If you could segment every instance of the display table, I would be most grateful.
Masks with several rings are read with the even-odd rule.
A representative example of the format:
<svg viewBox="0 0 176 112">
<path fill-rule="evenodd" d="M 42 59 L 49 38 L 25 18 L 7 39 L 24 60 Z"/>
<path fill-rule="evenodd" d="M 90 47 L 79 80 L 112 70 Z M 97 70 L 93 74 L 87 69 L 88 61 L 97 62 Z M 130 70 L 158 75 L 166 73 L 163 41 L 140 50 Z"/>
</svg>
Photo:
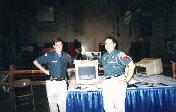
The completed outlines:
<svg viewBox="0 0 176 112">
<path fill-rule="evenodd" d="M 167 86 L 169 87 L 156 87 L 136 88 L 129 88 L 127 89 L 126 106 L 126 112 L 175 112 L 176 108 L 176 87 L 171 87 Z M 79 90 L 81 91 L 68 91 L 67 104 L 67 112 L 104 112 L 103 107 L 103 101 L 102 92 L 101 90 L 91 91 L 83 91 Z"/>
</svg>

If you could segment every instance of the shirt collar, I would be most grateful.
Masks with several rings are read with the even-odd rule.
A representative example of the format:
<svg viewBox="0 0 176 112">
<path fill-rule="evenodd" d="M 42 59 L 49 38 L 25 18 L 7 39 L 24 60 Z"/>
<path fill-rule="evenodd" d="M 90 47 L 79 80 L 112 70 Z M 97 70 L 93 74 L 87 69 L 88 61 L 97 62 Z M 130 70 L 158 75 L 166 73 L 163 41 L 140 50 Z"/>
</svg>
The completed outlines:
<svg viewBox="0 0 176 112">
<path fill-rule="evenodd" d="M 117 52 L 117 50 L 115 49 L 109 54 L 112 56 L 116 54 Z"/>
<path fill-rule="evenodd" d="M 61 57 L 63 53 L 61 52 L 59 55 L 55 50 L 54 54 L 60 57 Z"/>
</svg>

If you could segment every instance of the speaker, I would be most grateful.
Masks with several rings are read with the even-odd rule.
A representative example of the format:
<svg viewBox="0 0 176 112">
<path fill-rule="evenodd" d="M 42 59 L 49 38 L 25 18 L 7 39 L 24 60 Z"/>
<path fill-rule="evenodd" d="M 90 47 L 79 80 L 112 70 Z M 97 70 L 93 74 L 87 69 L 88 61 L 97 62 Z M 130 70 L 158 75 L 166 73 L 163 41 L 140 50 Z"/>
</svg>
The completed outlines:
<svg viewBox="0 0 176 112">
<path fill-rule="evenodd" d="M 101 52 L 101 55 L 106 52 L 106 51 L 104 43 L 99 43 L 99 52 Z"/>
<path fill-rule="evenodd" d="M 131 56 L 134 62 L 136 62 L 144 58 L 149 58 L 150 54 L 150 43 L 148 42 L 132 42 L 131 45 Z"/>
</svg>

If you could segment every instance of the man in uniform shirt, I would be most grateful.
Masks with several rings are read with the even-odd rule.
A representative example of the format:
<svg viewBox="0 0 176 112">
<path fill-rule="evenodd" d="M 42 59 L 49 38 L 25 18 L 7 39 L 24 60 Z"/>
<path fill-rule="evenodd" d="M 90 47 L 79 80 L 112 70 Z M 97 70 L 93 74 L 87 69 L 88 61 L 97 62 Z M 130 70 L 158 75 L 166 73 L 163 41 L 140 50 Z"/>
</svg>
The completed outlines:
<svg viewBox="0 0 176 112">
<path fill-rule="evenodd" d="M 111 37 L 107 37 L 106 39 L 105 37 L 105 48 L 107 51 L 102 56 L 100 60 L 100 65 L 102 65 L 104 70 L 105 81 L 103 83 L 103 90 L 104 108 L 105 112 L 125 112 L 125 100 L 126 94 L 127 84 L 133 75 L 135 66 L 131 58 L 124 53 L 120 51 L 115 49 L 116 45 L 116 41 L 115 38 Z"/>
<path fill-rule="evenodd" d="M 67 90 L 66 77 L 66 73 L 68 64 L 72 64 L 73 63 L 73 59 L 69 56 L 69 54 L 63 51 L 62 52 L 63 46 L 63 41 L 60 39 L 54 39 L 52 44 L 55 50 L 51 52 L 49 52 L 42 56 L 38 58 L 33 62 L 35 66 L 41 70 L 46 74 L 51 76 L 50 80 L 47 80 L 46 83 L 46 87 L 48 100 L 50 111 L 51 112 L 58 112 L 58 110 L 61 112 L 66 112 L 66 104 Z M 47 65 L 47 69 L 42 66 L 43 64 Z M 59 106 L 59 110 L 58 108 Z"/>
</svg>

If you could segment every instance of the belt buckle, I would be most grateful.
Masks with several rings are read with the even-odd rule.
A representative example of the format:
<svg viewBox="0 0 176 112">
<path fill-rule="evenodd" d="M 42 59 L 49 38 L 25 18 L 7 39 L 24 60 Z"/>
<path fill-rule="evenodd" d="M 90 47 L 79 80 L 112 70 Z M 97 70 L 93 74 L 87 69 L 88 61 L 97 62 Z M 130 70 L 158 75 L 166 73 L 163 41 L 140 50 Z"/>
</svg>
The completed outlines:
<svg viewBox="0 0 176 112">
<path fill-rule="evenodd" d="M 114 77 L 119 77 L 119 75 L 115 75 Z"/>
<path fill-rule="evenodd" d="M 56 81 L 60 81 L 65 80 L 65 78 L 55 77 L 51 77 L 50 80 L 51 81 L 55 80 Z"/>
<path fill-rule="evenodd" d="M 53 80 L 58 81 L 59 81 L 59 78 L 55 78 L 57 77 L 53 78 Z"/>
<path fill-rule="evenodd" d="M 56 78 L 53 80 L 60 81 L 65 80 L 65 78 L 62 78 L 58 77 L 60 78 Z"/>
<path fill-rule="evenodd" d="M 111 79 L 113 77 L 109 76 L 107 77 L 105 78 L 107 79 Z"/>
<path fill-rule="evenodd" d="M 117 75 L 113 76 L 107 76 L 106 79 L 110 79 L 114 77 L 115 78 L 116 77 L 120 77 Z"/>
</svg>

